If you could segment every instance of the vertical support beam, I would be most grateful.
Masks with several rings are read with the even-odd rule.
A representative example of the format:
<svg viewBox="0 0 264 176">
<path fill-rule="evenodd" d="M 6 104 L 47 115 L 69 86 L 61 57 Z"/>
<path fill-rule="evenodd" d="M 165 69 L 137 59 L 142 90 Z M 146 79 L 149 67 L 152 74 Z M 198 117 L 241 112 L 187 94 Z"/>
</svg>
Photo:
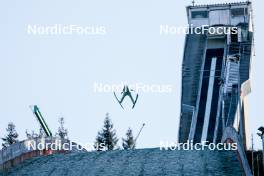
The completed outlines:
<svg viewBox="0 0 264 176">
<path fill-rule="evenodd" d="M 238 98 L 239 102 L 238 101 L 239 105 L 239 112 L 238 110 L 239 114 L 239 133 L 243 143 L 245 150 L 247 149 L 246 133 L 245 124 L 245 120 L 244 103 L 243 98 L 241 94 L 241 88 L 240 71 L 240 58 L 238 61 L 239 74 L 238 72 L 238 95 L 237 95 L 239 99 Z M 240 48 L 239 51 L 240 53 Z"/>
<path fill-rule="evenodd" d="M 257 168 L 258 174 L 256 175 L 260 176 L 260 172 L 259 163 L 259 156 L 257 152 Z"/>
<path fill-rule="evenodd" d="M 192 120 L 189 134 L 188 139 L 189 141 L 193 141 L 193 139 L 195 131 L 196 126 L 195 117 L 195 108 L 193 108 L 192 111 Z"/>
<path fill-rule="evenodd" d="M 220 118 L 223 118 L 221 117 L 220 116 L 222 110 L 222 106 L 223 92 L 223 84 L 221 84 L 219 94 L 219 98 L 217 112 L 215 125 L 214 134 L 213 143 L 217 144 L 216 143 L 217 137 L 218 137 L 219 125 Z M 220 130 L 222 130 L 221 128 Z"/>
<path fill-rule="evenodd" d="M 197 97 L 196 103 L 193 116 L 192 117 L 191 129 L 193 129 L 193 131 L 190 131 L 188 140 L 190 141 L 194 141 L 195 132 L 197 124 L 197 121 L 199 109 L 199 105 L 201 97 L 201 92 L 203 79 L 204 73 L 205 72 L 201 71 L 199 81 L 199 85 Z M 201 59 L 203 60 L 201 68 L 202 71 L 204 69 L 205 65 L 206 56 L 208 43 L 208 39 L 206 38 L 205 46 L 204 48 L 203 55 Z"/>
<path fill-rule="evenodd" d="M 253 176 L 254 176 L 254 167 L 255 169 L 254 164 L 254 146 L 253 133 L 251 136 L 252 147 L 251 148 L 252 152 L 251 150 L 252 157 L 251 155 L 252 159 L 251 157 L 252 161 L 252 167 L 251 168 Z"/>
<path fill-rule="evenodd" d="M 224 133 L 226 125 L 225 114 L 225 102 L 223 98 L 222 103 L 222 133 Z"/>
<path fill-rule="evenodd" d="M 239 111 L 240 109 L 240 113 L 239 117 L 240 115 L 239 131 L 243 144 L 245 148 L 246 150 L 247 148 L 247 143 L 246 136 L 247 138 L 246 133 L 246 128 L 245 124 L 246 124 L 245 112 L 244 107 L 245 109 L 245 104 L 243 98 L 242 101 L 240 96 L 239 100 L 240 98 L 239 106 L 240 104 Z"/>
<path fill-rule="evenodd" d="M 211 110 L 212 99 L 214 87 L 215 76 L 216 66 L 216 62 L 217 58 L 213 56 L 210 69 L 209 83 L 207 97 L 206 103 L 206 107 L 204 119 L 203 128 L 202 134 L 201 141 L 202 142 L 206 141 L 207 137 L 208 130 L 210 118 Z"/>
<path fill-rule="evenodd" d="M 264 167 L 264 135 L 263 133 L 261 137 L 262 141 L 262 159 L 263 169 Z"/>
</svg>

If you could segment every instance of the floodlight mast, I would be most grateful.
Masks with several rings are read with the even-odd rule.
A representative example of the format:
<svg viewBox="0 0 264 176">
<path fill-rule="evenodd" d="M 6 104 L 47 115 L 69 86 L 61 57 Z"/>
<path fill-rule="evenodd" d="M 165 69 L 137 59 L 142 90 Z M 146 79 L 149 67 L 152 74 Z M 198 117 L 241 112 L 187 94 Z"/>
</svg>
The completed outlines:
<svg viewBox="0 0 264 176">
<path fill-rule="evenodd" d="M 143 123 L 141 128 L 134 141 L 134 143 L 133 147 L 135 147 L 136 143 L 137 140 L 143 129 L 145 125 L 145 123 Z"/>
<path fill-rule="evenodd" d="M 38 105 L 34 105 L 29 107 L 31 108 L 31 109 L 33 113 L 37 119 L 44 131 L 47 137 L 52 137 L 52 133 L 48 127 L 48 126 L 43 117 L 38 107 L 36 106 Z"/>
</svg>

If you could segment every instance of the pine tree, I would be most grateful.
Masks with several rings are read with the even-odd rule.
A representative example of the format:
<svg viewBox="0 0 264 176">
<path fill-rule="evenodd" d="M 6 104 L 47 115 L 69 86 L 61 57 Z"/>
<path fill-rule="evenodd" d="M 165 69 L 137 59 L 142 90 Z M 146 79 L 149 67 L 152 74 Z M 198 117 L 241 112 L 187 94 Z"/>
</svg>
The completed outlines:
<svg viewBox="0 0 264 176">
<path fill-rule="evenodd" d="M 104 125 L 102 130 L 98 132 L 98 134 L 96 138 L 96 141 L 94 146 L 98 148 L 96 149 L 99 151 L 103 150 L 99 146 L 103 144 L 106 150 L 113 150 L 117 148 L 117 144 L 118 140 L 116 134 L 116 132 L 113 127 L 113 123 L 111 121 L 109 117 L 109 116 L 108 112 L 104 121 Z"/>
<path fill-rule="evenodd" d="M 7 147 L 17 142 L 18 142 L 18 133 L 16 132 L 14 123 L 10 122 L 9 124 L 8 122 L 8 127 L 6 129 L 7 133 L 8 133 L 6 137 L 4 138 L 2 138 L 2 139 L 4 143 L 2 145 L 3 147 Z"/>
<path fill-rule="evenodd" d="M 94 145 L 94 148 L 98 151 L 103 151 L 103 147 L 105 147 L 103 135 L 101 132 L 98 132 L 98 135 L 96 137 L 96 141 Z"/>
<path fill-rule="evenodd" d="M 123 138 L 122 140 L 124 141 L 122 143 L 123 149 L 127 150 L 131 149 L 135 149 L 135 141 L 133 135 L 132 130 L 130 127 L 127 131 L 126 135 L 126 139 Z"/>
<path fill-rule="evenodd" d="M 46 135 L 43 128 L 42 129 L 42 125 L 41 127 L 40 125 L 39 132 L 38 136 L 39 138 L 46 137 Z"/>
<path fill-rule="evenodd" d="M 39 137 L 40 136 L 36 133 L 35 132 L 33 129 L 31 133 L 27 132 L 29 131 L 27 129 L 25 132 L 28 139 L 31 139 Z"/>
<path fill-rule="evenodd" d="M 62 139 L 67 139 L 68 137 L 68 131 L 69 130 L 65 129 L 64 125 L 65 121 L 64 123 L 64 119 L 62 116 L 60 119 L 59 117 L 59 122 L 60 126 L 59 126 L 57 135 Z"/>
<path fill-rule="evenodd" d="M 25 133 L 28 139 L 32 139 L 32 135 L 27 131 L 29 130 L 26 130 Z"/>
<path fill-rule="evenodd" d="M 28 139 L 41 138 L 46 137 L 46 135 L 43 128 L 41 127 L 43 126 L 40 126 L 39 131 L 39 133 L 36 133 L 33 129 L 30 134 L 27 129 L 25 132 Z"/>
</svg>

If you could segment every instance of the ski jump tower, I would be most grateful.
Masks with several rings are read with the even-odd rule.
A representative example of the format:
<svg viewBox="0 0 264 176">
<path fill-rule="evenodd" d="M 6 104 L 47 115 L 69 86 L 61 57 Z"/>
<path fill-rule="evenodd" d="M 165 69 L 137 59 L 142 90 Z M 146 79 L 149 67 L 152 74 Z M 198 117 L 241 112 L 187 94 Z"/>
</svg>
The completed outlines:
<svg viewBox="0 0 264 176">
<path fill-rule="evenodd" d="M 195 143 L 206 141 L 213 143 L 217 143 L 229 140 L 234 141 L 238 140 L 245 149 L 247 141 L 247 95 L 251 92 L 250 81 L 250 74 L 253 45 L 254 39 L 253 39 L 252 6 L 251 2 L 241 2 L 239 3 L 216 4 L 210 5 L 195 5 L 187 7 L 187 11 L 189 27 L 189 33 L 186 35 L 184 55 L 182 65 L 182 79 L 181 108 L 179 132 L 178 138 L 179 142 L 193 141 Z M 195 28 L 201 28 L 207 26 L 212 29 L 202 33 L 198 29 L 199 33 L 193 32 Z M 215 32 L 219 27 L 225 30 L 229 28 L 233 32 Z"/>
</svg>

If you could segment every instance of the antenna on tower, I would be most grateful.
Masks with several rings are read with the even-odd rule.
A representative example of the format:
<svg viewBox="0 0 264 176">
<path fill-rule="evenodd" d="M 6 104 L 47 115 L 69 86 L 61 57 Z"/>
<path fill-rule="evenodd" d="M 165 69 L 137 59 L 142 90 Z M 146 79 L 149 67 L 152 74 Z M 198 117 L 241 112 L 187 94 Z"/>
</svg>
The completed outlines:
<svg viewBox="0 0 264 176">
<path fill-rule="evenodd" d="M 195 4 L 195 0 L 193 0 L 192 3 L 193 7 Z"/>
</svg>

